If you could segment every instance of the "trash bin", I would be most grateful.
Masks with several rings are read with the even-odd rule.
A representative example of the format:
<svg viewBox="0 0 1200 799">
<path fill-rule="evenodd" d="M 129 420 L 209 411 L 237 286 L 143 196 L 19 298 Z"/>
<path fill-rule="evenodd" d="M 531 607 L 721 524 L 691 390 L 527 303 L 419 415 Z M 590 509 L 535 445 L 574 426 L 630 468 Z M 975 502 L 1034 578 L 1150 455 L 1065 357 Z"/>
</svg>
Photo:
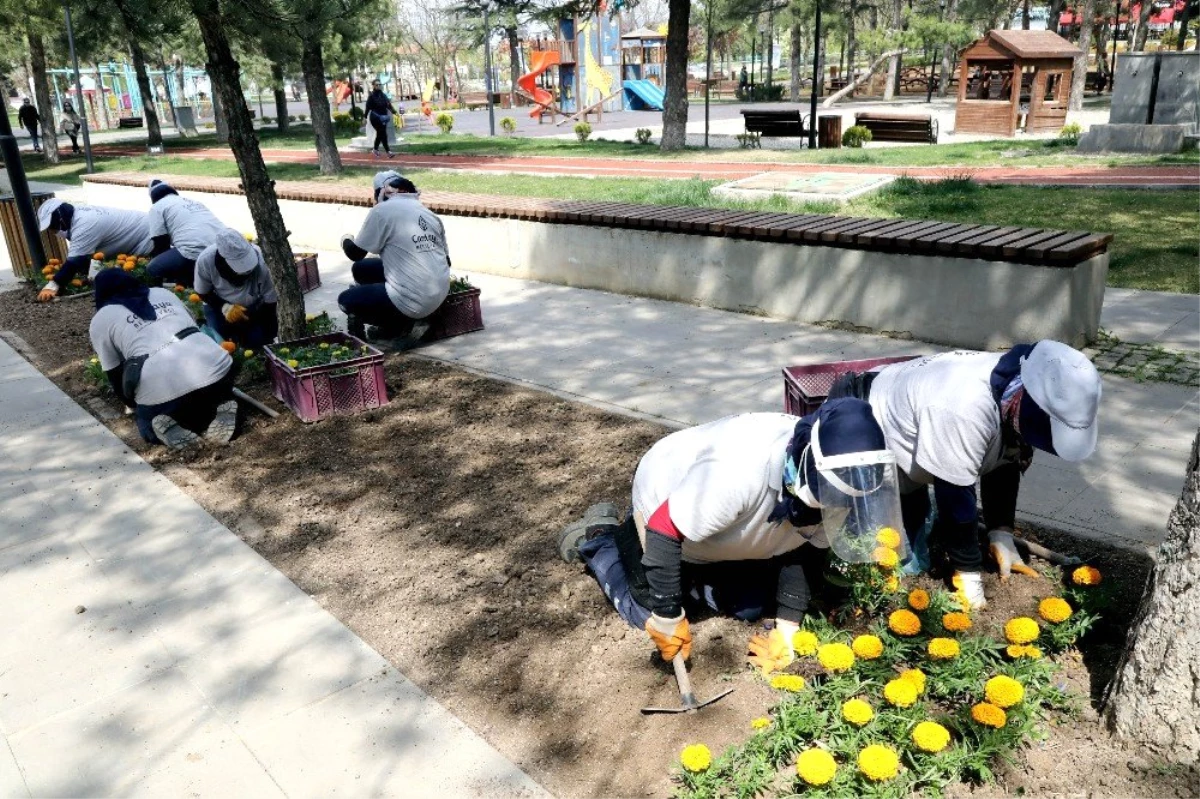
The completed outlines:
<svg viewBox="0 0 1200 799">
<path fill-rule="evenodd" d="M 823 115 L 819 117 L 818 134 L 818 145 L 821 149 L 842 147 L 842 115 Z"/>
<path fill-rule="evenodd" d="M 0 197 L 0 221 L 13 270 L 17 278 L 24 280 L 32 280 L 43 265 L 32 263 L 14 196 L 5 195 Z M 66 259 L 66 243 L 59 237 L 47 231 L 41 234 L 44 253 L 47 259 L 56 258 L 61 261 Z M 31 196 L 35 212 L 45 202 L 54 197 L 54 193 L 33 193 Z"/>
</svg>

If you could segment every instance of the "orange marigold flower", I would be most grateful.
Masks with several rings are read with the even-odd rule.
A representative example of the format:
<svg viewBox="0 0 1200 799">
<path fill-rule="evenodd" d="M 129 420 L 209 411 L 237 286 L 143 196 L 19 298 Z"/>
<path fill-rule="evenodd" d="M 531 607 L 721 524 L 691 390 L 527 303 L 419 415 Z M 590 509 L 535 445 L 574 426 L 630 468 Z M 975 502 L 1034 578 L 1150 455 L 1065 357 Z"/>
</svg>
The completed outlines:
<svg viewBox="0 0 1200 799">
<path fill-rule="evenodd" d="M 969 615 L 963 612 L 950 612 L 943 615 L 942 623 L 945 630 L 949 632 L 960 632 L 968 630 L 972 627 L 972 622 Z"/>
<path fill-rule="evenodd" d="M 898 635 L 907 636 L 913 636 L 920 632 L 921 628 L 921 624 L 920 620 L 913 612 L 906 609 L 900 609 L 890 613 L 888 624 L 890 630 Z"/>
<path fill-rule="evenodd" d="M 1072 614 L 1072 609 L 1069 603 L 1060 597 L 1048 597 L 1041 600 L 1038 608 L 1040 617 L 1052 623 L 1060 623 L 1068 619 Z"/>
<path fill-rule="evenodd" d="M 872 555 L 874 562 L 884 569 L 893 569 L 898 565 L 899 557 L 895 550 L 881 546 L 874 549 Z"/>
<path fill-rule="evenodd" d="M 957 657 L 960 653 L 960 647 L 958 642 L 951 638 L 937 637 L 930 640 L 927 649 L 929 656 L 936 660 L 948 660 Z"/>
<path fill-rule="evenodd" d="M 971 712 L 972 717 L 977 723 L 999 729 L 1005 726 L 1007 722 L 1007 716 L 1004 710 L 990 703 L 984 702 L 973 706 Z"/>
<path fill-rule="evenodd" d="M 1101 572 L 1094 567 L 1085 565 L 1077 568 L 1072 572 L 1072 580 L 1074 584 L 1084 586 L 1091 586 L 1100 585 L 1102 578 Z"/>
<path fill-rule="evenodd" d="M 913 610 L 920 611 L 924 611 L 929 607 L 930 599 L 928 592 L 922 589 L 918 588 L 912 590 L 908 596 L 908 604 Z"/>
</svg>

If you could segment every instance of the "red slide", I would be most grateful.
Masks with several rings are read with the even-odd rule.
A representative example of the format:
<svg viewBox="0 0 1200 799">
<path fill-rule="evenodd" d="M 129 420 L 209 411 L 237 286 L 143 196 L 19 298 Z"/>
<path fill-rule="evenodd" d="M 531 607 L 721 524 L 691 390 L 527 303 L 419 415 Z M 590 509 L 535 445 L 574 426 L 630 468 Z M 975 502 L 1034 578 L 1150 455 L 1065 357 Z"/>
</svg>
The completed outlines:
<svg viewBox="0 0 1200 799">
<path fill-rule="evenodd" d="M 553 104 L 553 97 L 550 92 L 536 85 L 536 78 L 550 67 L 560 63 L 560 54 L 556 51 L 532 51 L 531 56 L 531 63 L 532 71 L 521 76 L 518 80 L 518 86 L 525 92 L 533 98 L 538 105 L 530 112 L 530 116 L 535 118 L 546 108 Z"/>
</svg>

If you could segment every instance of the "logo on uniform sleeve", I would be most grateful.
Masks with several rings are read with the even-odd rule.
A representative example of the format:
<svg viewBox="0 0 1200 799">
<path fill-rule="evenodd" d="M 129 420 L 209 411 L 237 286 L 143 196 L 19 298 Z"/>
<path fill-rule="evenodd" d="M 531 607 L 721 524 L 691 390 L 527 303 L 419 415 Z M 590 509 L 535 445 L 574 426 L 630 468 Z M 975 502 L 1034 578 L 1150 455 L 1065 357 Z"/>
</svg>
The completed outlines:
<svg viewBox="0 0 1200 799">
<path fill-rule="evenodd" d="M 414 234 L 411 238 L 412 242 L 415 246 L 415 252 L 430 252 L 442 246 L 437 233 L 430 231 L 430 225 L 423 216 L 418 216 L 418 224 L 423 232 L 420 234 Z"/>
<path fill-rule="evenodd" d="M 429 227 L 428 224 L 423 216 L 419 216 L 418 221 L 419 227 L 424 231 L 428 231 Z"/>
</svg>

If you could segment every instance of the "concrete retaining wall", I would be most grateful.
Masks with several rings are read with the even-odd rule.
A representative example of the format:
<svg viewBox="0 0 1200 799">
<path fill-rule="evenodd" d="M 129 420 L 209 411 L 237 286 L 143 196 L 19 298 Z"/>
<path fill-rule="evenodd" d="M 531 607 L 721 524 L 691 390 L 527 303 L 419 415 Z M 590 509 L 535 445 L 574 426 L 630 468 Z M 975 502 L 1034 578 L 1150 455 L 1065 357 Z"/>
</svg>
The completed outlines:
<svg viewBox="0 0 1200 799">
<path fill-rule="evenodd" d="M 1048 267 L 949 257 L 879 253 L 849 249 L 520 220 L 443 215 L 455 270 L 501 275 L 696 304 L 804 322 L 834 324 L 904 335 L 923 341 L 977 349 L 993 349 L 1048 337 L 1080 347 L 1096 337 L 1108 265 L 1106 252 L 1072 267 Z M 356 232 L 367 214 L 365 207 L 283 200 L 279 202 L 294 247 L 338 251 L 341 234 Z M 184 191 L 184 195 L 205 203 L 221 220 L 241 231 L 254 229 L 244 196 Z M 146 188 L 87 183 L 88 202 L 143 210 L 149 206 Z"/>
</svg>

